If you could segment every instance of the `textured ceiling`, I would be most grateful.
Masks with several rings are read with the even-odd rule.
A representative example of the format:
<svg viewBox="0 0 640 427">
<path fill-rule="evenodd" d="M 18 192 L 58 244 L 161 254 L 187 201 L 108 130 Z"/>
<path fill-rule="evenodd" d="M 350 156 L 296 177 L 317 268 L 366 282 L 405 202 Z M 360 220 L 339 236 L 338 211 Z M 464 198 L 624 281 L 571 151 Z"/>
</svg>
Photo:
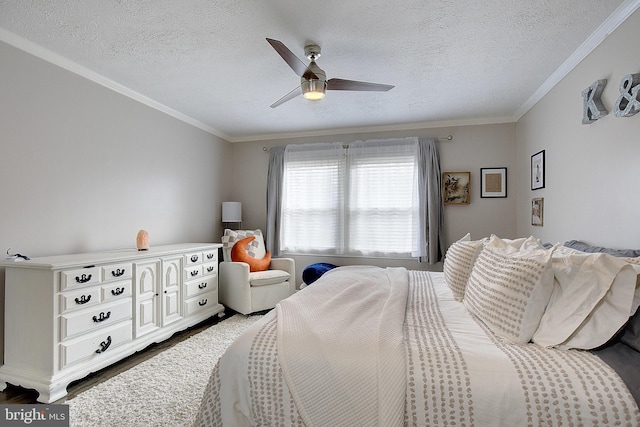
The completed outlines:
<svg viewBox="0 0 640 427">
<path fill-rule="evenodd" d="M 234 142 L 238 141 L 341 131 L 347 132 L 371 126 L 381 129 L 407 128 L 440 124 L 501 122 L 515 120 L 535 101 L 536 91 L 549 84 L 549 80 L 594 34 L 637 8 L 639 0 L 532 0 L 454 1 L 410 0 L 402 2 L 361 0 L 340 1 L 266 0 L 68 0 L 62 1 L 0 0 L 0 39 L 36 53 L 49 53 L 67 68 L 110 85 Z M 266 41 L 266 37 L 283 41 L 305 63 L 304 47 L 309 41 L 320 45 L 323 53 L 318 63 L 328 76 L 396 85 L 389 93 L 329 91 L 324 101 L 314 102 L 298 97 L 272 110 L 269 105 L 299 85 L 299 79 Z"/>
</svg>

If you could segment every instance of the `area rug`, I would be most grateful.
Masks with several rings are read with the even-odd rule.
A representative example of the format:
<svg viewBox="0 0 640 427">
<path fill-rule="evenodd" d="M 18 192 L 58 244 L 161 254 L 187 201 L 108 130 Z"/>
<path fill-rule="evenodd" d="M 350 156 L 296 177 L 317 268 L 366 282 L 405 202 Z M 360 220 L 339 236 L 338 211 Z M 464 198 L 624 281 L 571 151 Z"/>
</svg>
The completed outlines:
<svg viewBox="0 0 640 427">
<path fill-rule="evenodd" d="M 70 426 L 94 427 L 93 426 L 107 427 L 114 426 L 122 427 L 137 426 L 189 426 L 193 424 L 201 398 L 212 370 L 219 358 L 235 338 L 261 317 L 236 314 L 183 341 L 155 356 L 65 402 L 70 408 Z"/>
</svg>

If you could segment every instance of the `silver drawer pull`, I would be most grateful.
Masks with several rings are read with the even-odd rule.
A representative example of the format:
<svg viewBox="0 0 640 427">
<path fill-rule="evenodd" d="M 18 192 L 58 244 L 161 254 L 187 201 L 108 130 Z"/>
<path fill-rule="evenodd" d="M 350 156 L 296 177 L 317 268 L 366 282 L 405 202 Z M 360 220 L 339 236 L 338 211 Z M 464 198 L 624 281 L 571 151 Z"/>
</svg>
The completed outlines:
<svg viewBox="0 0 640 427">
<path fill-rule="evenodd" d="M 199 258 L 198 255 L 192 255 L 190 259 L 191 259 L 191 262 L 197 262 Z"/>
<path fill-rule="evenodd" d="M 110 336 L 108 336 L 106 340 L 100 343 L 100 348 L 95 351 L 95 353 L 99 354 L 105 352 L 110 346 L 112 342 L 112 337 Z"/>
<path fill-rule="evenodd" d="M 93 321 L 97 323 L 102 322 L 110 318 L 111 312 L 112 311 L 110 311 L 105 314 L 104 312 L 101 312 L 99 316 L 93 316 Z"/>
<path fill-rule="evenodd" d="M 207 304 L 207 300 L 206 298 L 200 301 L 199 302 L 198 304 L 201 306 L 203 306 Z"/>
<path fill-rule="evenodd" d="M 121 295 L 124 292 L 125 288 L 123 287 L 119 288 L 116 288 L 111 290 L 112 295 L 115 296 Z"/>
<path fill-rule="evenodd" d="M 75 302 L 80 305 L 88 303 L 91 299 L 91 295 L 83 295 L 79 298 L 75 298 Z"/>
<path fill-rule="evenodd" d="M 85 283 L 91 280 L 92 276 L 91 274 L 83 274 L 80 276 L 76 276 L 75 279 L 77 283 Z"/>
<path fill-rule="evenodd" d="M 114 278 L 115 277 L 119 277 L 125 274 L 125 269 L 115 269 L 117 270 L 111 272 Z"/>
<path fill-rule="evenodd" d="M 198 285 L 198 287 L 199 289 L 203 289 L 207 287 L 207 284 L 208 283 L 204 282 Z"/>
<path fill-rule="evenodd" d="M 193 270 L 195 271 L 191 271 L 190 273 L 192 277 L 197 276 L 199 274 L 199 270 Z"/>
</svg>

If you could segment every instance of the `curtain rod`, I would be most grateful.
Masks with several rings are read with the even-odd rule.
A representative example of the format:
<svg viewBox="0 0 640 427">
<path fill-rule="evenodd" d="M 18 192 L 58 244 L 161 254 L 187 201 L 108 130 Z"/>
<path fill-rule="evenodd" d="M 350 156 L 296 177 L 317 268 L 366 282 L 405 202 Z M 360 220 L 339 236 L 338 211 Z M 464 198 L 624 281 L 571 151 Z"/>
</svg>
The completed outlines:
<svg viewBox="0 0 640 427">
<path fill-rule="evenodd" d="M 453 135 L 450 134 L 444 137 L 439 137 L 436 139 L 440 140 L 449 141 L 455 140 L 454 139 Z M 263 151 L 267 152 L 268 150 L 269 152 L 270 148 L 265 146 L 263 146 Z"/>
</svg>

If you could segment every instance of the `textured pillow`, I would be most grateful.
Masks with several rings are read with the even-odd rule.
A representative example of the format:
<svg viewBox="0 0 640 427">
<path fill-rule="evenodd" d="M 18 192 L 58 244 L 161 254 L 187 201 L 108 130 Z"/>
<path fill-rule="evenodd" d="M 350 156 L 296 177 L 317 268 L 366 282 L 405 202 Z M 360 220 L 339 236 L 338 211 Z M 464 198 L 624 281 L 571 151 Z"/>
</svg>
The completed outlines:
<svg viewBox="0 0 640 427">
<path fill-rule="evenodd" d="M 247 247 L 255 238 L 255 236 L 249 236 L 249 237 L 239 240 L 235 243 L 231 250 L 231 258 L 233 262 L 244 262 L 248 264 L 251 272 L 264 271 L 268 269 L 271 262 L 270 252 L 267 250 L 264 257 L 260 259 L 254 257 L 247 252 Z"/>
<path fill-rule="evenodd" d="M 235 230 L 225 229 L 224 234 L 222 237 L 223 253 L 227 262 L 230 258 L 230 252 L 235 243 L 240 240 L 250 236 L 254 236 L 257 238 L 248 245 L 246 249 L 250 256 L 261 260 L 266 254 L 266 248 L 264 244 L 264 239 L 260 229 L 252 230 Z"/>
<path fill-rule="evenodd" d="M 478 257 L 471 273 L 463 301 L 467 309 L 497 335 L 516 343 L 528 343 L 537 328 L 553 290 L 553 272 L 551 268 L 551 258 L 554 248 L 548 250 L 544 249 L 517 251 L 506 250 L 486 245 Z"/>
<path fill-rule="evenodd" d="M 631 310 L 635 288 L 635 271 L 622 260 L 603 253 L 595 253 L 591 254 L 562 249 L 554 252 L 552 264 L 555 278 L 554 289 L 547 308 L 533 337 L 535 343 L 545 347 L 592 349 L 606 343 L 628 320 Z"/>
<path fill-rule="evenodd" d="M 463 300 L 465 289 L 474 264 L 483 247 L 484 240 L 471 241 L 469 232 L 465 236 L 450 246 L 446 253 L 443 266 L 443 270 L 445 281 L 451 289 L 455 299 L 459 301 Z"/>
</svg>

